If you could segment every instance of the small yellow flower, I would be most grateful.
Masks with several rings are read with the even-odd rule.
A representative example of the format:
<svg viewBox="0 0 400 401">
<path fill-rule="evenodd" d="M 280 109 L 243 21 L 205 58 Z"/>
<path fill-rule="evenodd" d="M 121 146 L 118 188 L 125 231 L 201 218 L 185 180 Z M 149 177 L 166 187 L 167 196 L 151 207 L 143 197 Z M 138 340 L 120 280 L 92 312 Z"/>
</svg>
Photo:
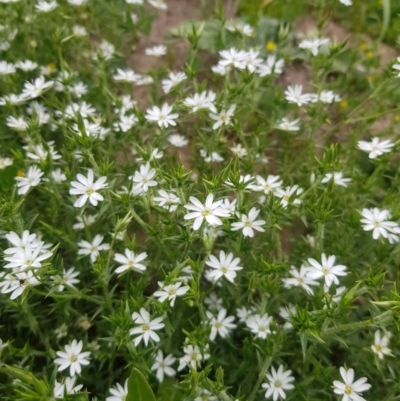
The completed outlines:
<svg viewBox="0 0 400 401">
<path fill-rule="evenodd" d="M 29 43 L 31 47 L 36 48 L 37 46 L 37 41 L 35 40 L 31 40 Z"/>
<path fill-rule="evenodd" d="M 373 51 L 368 51 L 367 53 L 366 51 L 366 56 L 367 58 L 371 58 L 375 56 L 374 55 Z"/>
<path fill-rule="evenodd" d="M 275 42 L 271 41 L 268 41 L 266 45 L 266 49 L 267 51 L 271 51 L 271 52 L 275 50 L 277 46 Z"/>
<path fill-rule="evenodd" d="M 20 177 L 24 177 L 25 175 L 24 171 L 20 170 L 17 171 L 17 176 Z"/>
<path fill-rule="evenodd" d="M 57 68 L 55 64 L 53 63 L 49 63 L 47 66 L 50 71 L 53 72 L 57 70 Z"/>
<path fill-rule="evenodd" d="M 395 115 L 394 117 L 394 121 L 397 122 L 399 122 L 400 120 L 400 115 Z"/>
<path fill-rule="evenodd" d="M 362 43 L 359 45 L 359 49 L 362 51 L 366 51 L 368 47 L 366 43 Z"/>
<path fill-rule="evenodd" d="M 348 107 L 348 102 L 346 100 L 342 100 L 339 104 L 340 108 L 344 109 Z"/>
</svg>

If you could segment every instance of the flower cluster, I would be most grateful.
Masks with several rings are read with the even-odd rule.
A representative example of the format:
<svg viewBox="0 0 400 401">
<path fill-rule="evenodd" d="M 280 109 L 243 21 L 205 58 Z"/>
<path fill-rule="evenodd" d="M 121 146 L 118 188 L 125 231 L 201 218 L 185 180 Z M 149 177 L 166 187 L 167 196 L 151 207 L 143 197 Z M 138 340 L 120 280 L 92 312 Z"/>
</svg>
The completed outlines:
<svg viewBox="0 0 400 401">
<path fill-rule="evenodd" d="M 340 21 L 349 12 L 350 0 L 323 2 L 272 2 L 256 18 L 247 18 L 254 2 L 241 2 L 236 11 L 220 4 L 196 10 L 201 2 L 174 0 L 128 0 L 116 2 L 85 0 L 0 0 L 0 60 L 2 141 L 0 151 L 0 338 L 1 391 L 10 399 L 63 399 L 79 397 L 88 401 L 125 401 L 128 396 L 128 367 L 140 370 L 158 400 L 247 401 L 295 399 L 357 401 L 397 398 L 399 378 L 399 307 L 400 179 L 398 159 L 400 121 L 398 117 L 400 57 L 382 67 L 377 54 L 355 36 L 339 43 L 329 15 Z M 300 9 L 308 9 L 313 29 L 302 31 L 302 20 L 287 24 Z M 192 19 L 170 29 L 170 18 L 186 15 Z M 206 21 L 192 20 L 197 11 Z M 362 11 L 368 13 L 376 7 L 371 4 Z M 354 2 L 354 14 L 361 7 Z"/>
</svg>

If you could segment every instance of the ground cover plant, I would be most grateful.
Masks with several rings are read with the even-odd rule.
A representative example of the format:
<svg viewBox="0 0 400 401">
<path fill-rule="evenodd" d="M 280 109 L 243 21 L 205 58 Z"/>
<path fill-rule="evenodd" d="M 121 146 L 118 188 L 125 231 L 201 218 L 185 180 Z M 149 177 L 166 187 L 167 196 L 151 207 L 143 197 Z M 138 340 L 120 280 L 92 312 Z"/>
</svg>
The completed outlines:
<svg viewBox="0 0 400 401">
<path fill-rule="evenodd" d="M 221 2 L 181 0 L 0 0 L 0 235 L 0 400 L 213 401 L 302 400 L 385 401 L 400 400 L 400 296 L 398 292 L 400 257 L 400 172 L 399 168 L 400 126 L 400 60 L 397 49 L 399 18 L 389 1 L 364 5 L 359 0 Z M 198 17 L 166 24 L 166 16 L 183 15 L 183 9 Z M 371 37 L 358 32 L 372 18 Z M 160 28 L 166 38 L 153 40 Z M 348 14 L 352 19 L 339 23 Z M 360 25 L 350 23 L 360 17 Z"/>
</svg>

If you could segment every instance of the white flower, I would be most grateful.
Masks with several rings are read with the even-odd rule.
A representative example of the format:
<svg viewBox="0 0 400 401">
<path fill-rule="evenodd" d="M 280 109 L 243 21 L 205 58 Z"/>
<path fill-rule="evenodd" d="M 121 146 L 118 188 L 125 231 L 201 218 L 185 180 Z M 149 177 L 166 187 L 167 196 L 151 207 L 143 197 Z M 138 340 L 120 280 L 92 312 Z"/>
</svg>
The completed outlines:
<svg viewBox="0 0 400 401">
<path fill-rule="evenodd" d="M 248 318 L 246 322 L 247 327 L 255 334 L 257 338 L 266 339 L 269 333 L 271 335 L 270 324 L 272 320 L 272 319 L 266 312 L 264 315 L 256 314 L 249 317 Z"/>
<path fill-rule="evenodd" d="M 258 231 L 263 232 L 265 231 L 262 226 L 266 222 L 263 220 L 255 220 L 260 212 L 260 211 L 253 207 L 250 211 L 248 215 L 242 214 L 240 217 L 241 221 L 232 223 L 231 230 L 234 231 L 243 229 L 243 235 L 245 236 L 254 237 L 254 230 Z"/>
<path fill-rule="evenodd" d="M 299 124 L 300 120 L 298 119 L 291 121 L 290 120 L 286 118 L 282 118 L 282 120 L 281 120 L 277 123 L 276 128 L 282 130 L 287 131 L 291 131 L 293 132 L 298 131 L 300 130 L 300 126 Z"/>
<path fill-rule="evenodd" d="M 148 0 L 148 3 L 157 9 L 162 10 L 167 10 L 167 4 L 162 0 Z"/>
<path fill-rule="evenodd" d="M 86 28 L 80 25 L 74 25 L 72 28 L 72 32 L 75 36 L 79 37 L 83 37 L 87 35 L 87 31 Z"/>
<path fill-rule="evenodd" d="M 150 48 L 146 48 L 145 50 L 145 54 L 151 56 L 159 57 L 165 55 L 167 51 L 167 50 L 166 46 L 162 45 L 158 45 Z"/>
<path fill-rule="evenodd" d="M 83 386 L 82 384 L 78 385 L 75 386 L 76 379 L 76 376 L 71 377 L 66 378 L 64 383 L 60 383 L 56 381 L 53 393 L 54 393 L 54 397 L 57 399 L 63 399 L 64 397 L 64 391 L 66 395 L 68 395 L 75 394 L 81 390 Z"/>
<path fill-rule="evenodd" d="M 65 351 L 57 351 L 56 355 L 60 358 L 56 358 L 54 362 L 56 365 L 60 365 L 57 371 L 62 371 L 69 368 L 71 377 L 81 373 L 81 365 L 88 365 L 91 363 L 88 359 L 90 355 L 90 352 L 81 352 L 83 347 L 82 341 L 76 342 L 78 341 L 74 339 L 71 343 L 65 346 Z"/>
<path fill-rule="evenodd" d="M 209 273 L 209 277 L 213 280 L 218 281 L 223 275 L 228 280 L 233 283 L 236 276 L 236 271 L 242 270 L 244 268 L 237 265 L 240 263 L 240 259 L 238 258 L 233 259 L 233 253 L 225 254 L 225 252 L 220 250 L 219 259 L 213 255 L 210 255 L 208 260 L 205 262 L 208 266 L 212 267 L 213 270 Z"/>
<path fill-rule="evenodd" d="M 11 158 L 7 157 L 0 157 L 0 170 L 2 170 L 9 166 L 11 166 L 13 164 L 13 160 Z"/>
<path fill-rule="evenodd" d="M 113 75 L 113 79 L 116 81 L 127 82 L 137 82 L 141 77 L 141 75 L 136 73 L 132 69 L 128 69 L 122 70 L 124 69 L 117 68 L 117 72 Z"/>
<path fill-rule="evenodd" d="M 15 252 L 9 256 L 5 257 L 4 260 L 10 262 L 3 267 L 7 268 L 11 268 L 17 272 L 23 271 L 29 269 L 37 269 L 43 266 L 42 265 L 41 262 L 51 257 L 53 252 L 45 252 L 42 248 L 44 244 L 43 242 L 39 242 L 36 244 L 32 244 L 27 242 L 23 249 L 14 248 L 8 249 L 3 253 L 10 254 L 11 250 L 15 249 Z"/>
<path fill-rule="evenodd" d="M 35 7 L 39 12 L 43 12 L 46 13 L 51 11 L 55 9 L 58 5 L 56 1 L 52 1 L 48 2 L 44 0 L 39 0 Z"/>
<path fill-rule="evenodd" d="M 347 183 L 351 182 L 352 180 L 349 178 L 344 178 L 342 172 L 335 172 L 331 173 L 327 173 L 322 180 L 321 183 L 327 183 L 332 180 L 334 184 L 339 185 L 345 187 L 347 187 Z"/>
<path fill-rule="evenodd" d="M 354 382 L 354 370 L 352 369 L 345 370 L 345 367 L 340 367 L 340 373 L 343 379 L 344 383 L 337 381 L 338 380 L 333 381 L 334 389 L 335 394 L 343 395 L 342 401 L 367 401 L 358 394 L 370 389 L 371 385 L 367 383 L 367 379 L 368 378 L 364 377 Z"/>
<path fill-rule="evenodd" d="M 203 149 L 200 150 L 200 155 L 203 157 L 205 162 L 220 162 L 224 160 L 224 158 L 218 153 L 214 151 L 208 153 Z"/>
<path fill-rule="evenodd" d="M 125 401 L 126 398 L 128 394 L 128 379 L 124 382 L 124 386 L 123 386 L 119 383 L 115 383 L 117 384 L 108 391 L 112 394 L 112 395 L 106 398 L 106 401 Z"/>
<path fill-rule="evenodd" d="M 58 115 L 63 115 L 64 118 L 73 119 L 75 119 L 80 113 L 80 115 L 84 120 L 84 124 L 86 120 L 89 116 L 94 116 L 96 112 L 96 109 L 90 104 L 85 101 L 81 101 L 83 102 L 75 103 L 75 102 L 68 105 L 65 109 L 64 114 L 60 111 L 56 111 L 57 116 Z M 79 129 L 75 129 L 75 131 L 79 131 Z M 89 123 L 88 120 L 87 123 Z"/>
<path fill-rule="evenodd" d="M 164 190 L 158 190 L 158 197 L 153 197 L 153 201 L 158 203 L 158 206 L 163 208 L 171 212 L 173 212 L 178 208 L 176 207 L 180 204 L 180 200 L 176 194 L 172 192 L 168 192 Z"/>
<path fill-rule="evenodd" d="M 250 73 L 254 73 L 263 62 L 262 58 L 258 58 L 260 52 L 255 50 L 251 49 L 246 53 L 246 58 L 244 61 L 245 67 Z"/>
<path fill-rule="evenodd" d="M 229 148 L 237 157 L 242 158 L 247 157 L 248 153 L 247 154 L 247 150 L 242 144 L 238 143 L 239 144 L 236 144 L 232 147 Z"/>
<path fill-rule="evenodd" d="M 77 244 L 80 248 L 78 252 L 79 255 L 90 255 L 90 260 L 94 263 L 99 255 L 99 252 L 103 250 L 109 250 L 110 248 L 110 244 L 106 243 L 102 244 L 104 237 L 100 235 L 96 235 L 92 243 L 88 242 L 89 241 L 82 240 Z"/>
<path fill-rule="evenodd" d="M 193 225 L 192 227 L 195 231 L 199 229 L 202 224 L 204 219 L 206 219 L 206 221 L 209 225 L 214 226 L 222 225 L 222 221 L 217 217 L 227 217 L 229 216 L 226 211 L 221 206 L 224 200 L 219 200 L 214 203 L 214 194 L 209 194 L 204 205 L 196 198 L 192 196 L 189 199 L 191 203 L 184 205 L 185 209 L 193 211 L 185 215 L 184 218 L 186 220 L 190 220 L 194 219 Z"/>
<path fill-rule="evenodd" d="M 231 123 L 231 119 L 233 115 L 236 108 L 236 104 L 234 104 L 227 110 L 223 110 L 218 114 L 210 113 L 209 116 L 212 119 L 216 121 L 213 125 L 213 130 L 217 129 L 223 125 L 228 125 Z"/>
<path fill-rule="evenodd" d="M 18 234 L 12 231 L 6 234 L 5 233 L 5 237 L 14 247 L 3 250 L 5 254 L 15 254 L 18 250 L 25 251 L 27 245 L 31 246 L 32 249 L 36 249 L 37 247 L 41 247 L 42 245 L 36 238 L 36 234 L 32 234 L 27 230 L 25 230 L 20 238 Z"/>
<path fill-rule="evenodd" d="M 144 308 L 140 308 L 140 313 L 134 312 L 132 315 L 132 319 L 135 323 L 141 326 L 134 328 L 130 330 L 130 335 L 134 335 L 138 334 L 140 335 L 134 339 L 134 345 L 136 346 L 143 340 L 147 347 L 150 337 L 154 342 L 159 342 L 160 338 L 155 331 L 161 329 L 165 326 L 162 322 L 163 318 L 162 317 L 150 320 L 150 315 Z"/>
<path fill-rule="evenodd" d="M 245 60 L 246 62 L 247 56 L 247 52 L 245 51 L 239 51 L 234 48 L 229 48 L 231 49 L 219 51 L 219 53 L 222 59 L 219 61 L 219 65 L 223 67 L 233 66 L 239 69 L 245 69 L 246 67 Z"/>
<path fill-rule="evenodd" d="M 184 136 L 177 134 L 171 134 L 167 139 L 170 144 L 176 147 L 182 147 L 186 146 L 189 142 Z"/>
<path fill-rule="evenodd" d="M 186 367 L 190 365 L 192 369 L 197 370 L 203 360 L 207 360 L 211 356 L 207 353 L 208 349 L 208 345 L 201 351 L 197 345 L 186 345 L 183 349 L 185 355 L 179 359 L 178 371 L 180 371 Z"/>
<path fill-rule="evenodd" d="M 23 195 L 27 193 L 31 187 L 36 187 L 34 186 L 40 185 L 39 184 L 44 173 L 38 168 L 35 166 L 31 166 L 24 177 L 15 177 L 15 180 L 17 180 L 18 193 L 19 195 Z"/>
<path fill-rule="evenodd" d="M 98 215 L 83 215 L 81 216 L 76 216 L 78 223 L 73 224 L 72 228 L 75 230 L 79 230 L 89 226 L 96 222 L 97 216 Z"/>
<path fill-rule="evenodd" d="M 71 5 L 75 6 L 79 6 L 84 4 L 87 3 L 88 0 L 67 0 L 67 2 Z"/>
<path fill-rule="evenodd" d="M 365 231 L 369 231 L 373 230 L 373 237 L 375 240 L 380 238 L 381 236 L 388 239 L 390 243 L 399 242 L 399 237 L 395 234 L 400 234 L 400 227 L 396 222 L 388 221 L 388 218 L 390 218 L 390 213 L 388 209 L 381 210 L 377 208 L 372 208 L 368 209 L 364 208 L 361 213 L 363 217 L 361 220 L 361 222 Z"/>
<path fill-rule="evenodd" d="M 15 65 L 6 61 L 0 61 L 0 76 L 3 75 L 7 75 L 15 73 L 16 71 Z"/>
<path fill-rule="evenodd" d="M 72 267 L 67 270 L 63 269 L 63 275 L 59 280 L 58 279 L 56 284 L 57 286 L 57 291 L 62 292 L 60 291 L 64 291 L 65 285 L 72 287 L 74 287 L 74 283 L 75 285 L 81 281 L 75 277 L 79 276 L 80 272 L 76 271 L 74 267 Z"/>
<path fill-rule="evenodd" d="M 226 185 L 237 188 L 238 190 L 247 189 L 254 189 L 255 185 L 254 183 L 255 177 L 249 174 L 245 175 L 246 176 L 240 175 L 239 177 L 239 181 L 233 182 L 229 179 L 225 182 Z"/>
<path fill-rule="evenodd" d="M 293 328 L 293 326 L 290 321 L 293 316 L 296 315 L 296 308 L 294 305 L 290 304 L 288 306 L 279 308 L 279 315 L 286 321 L 283 326 L 283 329 L 288 330 Z"/>
<path fill-rule="evenodd" d="M 119 121 L 113 124 L 114 128 L 114 129 L 119 130 L 125 133 L 129 131 L 133 126 L 135 126 L 138 121 L 137 117 L 134 115 L 121 115 Z"/>
<path fill-rule="evenodd" d="M 352 1 L 353 0 L 339 0 L 343 5 L 350 6 L 353 4 Z"/>
<path fill-rule="evenodd" d="M 303 192 L 302 188 L 298 187 L 298 185 L 295 185 L 291 187 L 289 186 L 285 188 L 280 188 L 276 189 L 275 194 L 276 196 L 281 198 L 281 204 L 286 208 L 289 204 L 297 205 L 301 204 L 301 200 L 297 198 L 292 199 L 295 195 L 299 195 Z"/>
<path fill-rule="evenodd" d="M 2 97 L 0 97 L 0 105 L 4 106 L 4 105 L 8 104 L 15 105 L 21 103 L 25 101 L 20 95 L 12 94 L 7 95 Z"/>
<path fill-rule="evenodd" d="M 226 211 L 230 216 L 234 214 L 236 210 L 237 203 L 237 199 L 235 199 L 232 201 L 231 201 L 227 198 L 225 198 L 222 203 L 221 207 L 226 210 Z"/>
<path fill-rule="evenodd" d="M 380 330 L 376 330 L 374 336 L 374 343 L 371 347 L 372 351 L 376 354 L 378 355 L 379 359 L 383 359 L 385 355 L 394 356 L 391 354 L 391 350 L 388 347 L 389 342 L 392 335 L 392 333 L 388 332 L 382 336 Z"/>
<path fill-rule="evenodd" d="M 33 82 L 25 82 L 23 90 L 21 96 L 22 98 L 26 99 L 39 97 L 44 91 L 54 85 L 54 81 L 45 81 L 45 77 L 41 76 L 32 81 Z"/>
<path fill-rule="evenodd" d="M 284 390 L 290 390 L 294 389 L 294 385 L 290 384 L 296 379 L 291 375 L 292 371 L 290 370 L 284 371 L 283 365 L 280 365 L 277 371 L 274 367 L 271 368 L 271 372 L 266 374 L 269 383 L 263 383 L 262 387 L 267 390 L 265 396 L 268 400 L 272 395 L 273 401 L 277 401 L 279 397 L 286 400 L 286 395 Z"/>
<path fill-rule="evenodd" d="M 171 366 L 176 362 L 176 358 L 171 354 L 168 355 L 164 358 L 162 350 L 158 350 L 155 359 L 154 363 L 151 368 L 152 371 L 156 371 L 156 375 L 158 382 L 162 383 L 164 379 L 164 375 L 171 377 L 175 377 L 176 371 Z"/>
<path fill-rule="evenodd" d="M 230 21 L 226 23 L 226 29 L 232 32 L 236 32 L 235 31 L 239 32 L 244 35 L 247 36 L 251 37 L 255 35 L 254 29 L 251 25 L 237 21 Z"/>
<path fill-rule="evenodd" d="M 21 61 L 20 61 L 15 64 L 16 67 L 26 72 L 35 70 L 38 66 L 38 64 L 28 59 L 25 60 Z"/>
<path fill-rule="evenodd" d="M 279 176 L 273 175 L 268 175 L 265 180 L 262 176 L 257 175 L 256 178 L 256 184 L 253 185 L 251 189 L 258 191 L 262 191 L 267 195 L 271 193 L 274 194 L 277 190 L 281 188 L 283 182 L 282 181 Z"/>
<path fill-rule="evenodd" d="M 20 117 L 16 118 L 12 116 L 8 116 L 6 120 L 6 124 L 8 127 L 17 131 L 23 132 L 27 130 L 29 126 L 26 120 L 22 117 Z"/>
<path fill-rule="evenodd" d="M 245 306 L 241 307 L 236 310 L 236 314 L 239 319 L 240 322 L 242 323 L 246 323 L 247 321 L 251 316 L 254 311 L 254 307 L 250 307 L 248 310 Z"/>
<path fill-rule="evenodd" d="M 134 176 L 130 177 L 134 183 L 132 190 L 134 194 L 139 194 L 144 193 L 148 191 L 150 187 L 158 185 L 157 181 L 153 180 L 156 174 L 156 169 L 150 168 L 150 164 L 146 163 L 145 165 L 141 165 L 140 170 L 135 172 Z"/>
<path fill-rule="evenodd" d="M 117 274 L 122 273 L 128 270 L 132 270 L 142 272 L 146 270 L 146 266 L 141 263 L 148 256 L 146 252 L 143 252 L 139 254 L 136 254 L 128 249 L 125 249 L 125 256 L 119 253 L 115 253 L 114 260 L 121 264 L 115 271 Z"/>
<path fill-rule="evenodd" d="M 216 113 L 216 110 L 214 102 L 216 98 L 216 94 L 211 91 L 206 91 L 194 94 L 192 97 L 188 97 L 183 101 L 184 105 L 192 109 L 192 112 L 195 112 L 201 109 L 208 109 L 215 113 Z"/>
<path fill-rule="evenodd" d="M 62 325 L 54 330 L 54 332 L 56 335 L 57 339 L 60 339 L 68 335 L 68 326 L 64 323 L 62 323 Z"/>
<path fill-rule="evenodd" d="M 328 104 L 332 104 L 333 102 L 337 102 L 341 100 L 341 97 L 332 91 L 323 90 L 318 94 L 310 94 L 312 103 L 320 102 Z"/>
<path fill-rule="evenodd" d="M 93 206 L 97 206 L 98 202 L 104 200 L 104 197 L 100 194 L 97 191 L 106 187 L 107 185 L 106 181 L 107 177 L 103 176 L 99 178 L 95 183 L 93 170 L 89 169 L 88 172 L 88 176 L 86 177 L 81 174 L 77 174 L 77 180 L 80 182 L 74 181 L 70 182 L 72 187 L 69 192 L 69 193 L 73 195 L 82 195 L 75 201 L 74 206 L 77 207 L 83 207 L 88 200 Z"/>
<path fill-rule="evenodd" d="M 107 131 L 108 130 L 104 131 L 104 128 L 99 124 L 95 122 L 94 123 L 86 119 L 83 119 L 83 126 L 81 129 L 77 124 L 73 124 L 72 128 L 75 133 L 79 136 L 82 136 L 82 129 L 87 136 L 101 140 L 103 140 Z"/>
<path fill-rule="evenodd" d="M 156 122 L 161 127 L 167 128 L 169 125 L 176 126 L 175 120 L 180 116 L 177 113 L 171 114 L 173 107 L 165 103 L 160 110 L 160 108 L 154 105 L 153 108 L 146 111 L 145 119 L 152 122 Z"/>
<path fill-rule="evenodd" d="M 106 61 L 112 59 L 113 56 L 115 51 L 115 46 L 104 39 L 100 44 L 97 51 L 92 56 L 94 60 L 97 60 L 99 56 Z"/>
<path fill-rule="evenodd" d="M 332 255 L 327 257 L 323 252 L 321 258 L 321 263 L 312 258 L 309 258 L 308 261 L 311 266 L 307 266 L 306 269 L 308 270 L 307 277 L 314 279 L 318 279 L 324 276 L 325 283 L 327 287 L 330 287 L 332 283 L 339 285 L 339 281 L 337 276 L 345 276 L 348 274 L 344 271 L 348 268 L 343 265 L 335 265 L 336 256 Z"/>
<path fill-rule="evenodd" d="M 32 144 L 27 146 L 22 147 L 27 151 L 26 155 L 31 159 L 37 162 L 45 161 L 49 156 L 53 160 L 57 160 L 61 159 L 61 155 L 55 150 L 54 145 L 54 141 L 50 141 L 46 143 L 46 148 L 41 144 L 36 145 Z"/>
<path fill-rule="evenodd" d="M 67 180 L 67 178 L 64 172 L 59 168 L 57 168 L 51 172 L 51 176 L 55 183 L 61 183 Z"/>
<path fill-rule="evenodd" d="M 205 389 L 201 388 L 198 393 L 200 395 L 193 400 L 195 401 L 218 401 L 218 398 L 215 396 L 209 391 Z"/>
<path fill-rule="evenodd" d="M 397 60 L 397 64 L 395 64 L 391 67 L 395 70 L 396 70 L 396 74 L 398 72 L 397 78 L 398 77 L 399 79 L 400 75 L 400 57 L 398 57 Z"/>
<path fill-rule="evenodd" d="M 308 270 L 303 264 L 298 271 L 293 265 L 289 272 L 293 278 L 283 278 L 282 281 L 285 288 L 289 288 L 297 286 L 303 288 L 308 294 L 313 295 L 313 290 L 310 286 L 318 285 L 318 282 L 307 276 Z"/>
<path fill-rule="evenodd" d="M 278 75 L 283 73 L 284 64 L 284 60 L 282 59 L 277 59 L 275 55 L 269 55 L 265 61 L 265 62 L 258 65 L 257 68 L 257 73 L 260 77 L 264 77 L 273 74 L 278 74 Z"/>
<path fill-rule="evenodd" d="M 164 93 L 169 93 L 172 88 L 176 86 L 187 78 L 186 74 L 182 72 L 174 73 L 175 72 L 170 72 L 167 79 L 162 80 L 161 82 Z"/>
<path fill-rule="evenodd" d="M 166 285 L 162 282 L 158 282 L 160 289 L 153 294 L 158 300 L 159 302 L 163 302 L 168 299 L 170 302 L 170 306 L 173 307 L 177 296 L 181 296 L 187 293 L 191 288 L 185 285 L 182 286 L 183 282 L 177 282 L 173 284 Z"/>
<path fill-rule="evenodd" d="M 317 56 L 319 52 L 319 48 L 322 46 L 329 46 L 330 42 L 330 40 L 326 38 L 321 39 L 317 38 L 316 39 L 310 40 L 304 40 L 299 44 L 299 48 L 305 49 L 310 51 L 310 52 L 313 56 Z"/>
<path fill-rule="evenodd" d="M 216 337 L 218 333 L 222 338 L 227 337 L 232 329 L 236 328 L 237 326 L 236 324 L 232 323 L 236 317 L 230 316 L 226 317 L 227 310 L 223 308 L 219 310 L 217 317 L 214 316 L 211 312 L 207 311 L 206 314 L 208 319 L 211 326 L 211 332 L 209 338 L 213 341 Z"/>
<path fill-rule="evenodd" d="M 303 88 L 302 85 L 295 85 L 293 86 L 288 86 L 286 92 L 285 90 L 285 94 L 286 100 L 290 103 L 294 103 L 298 105 L 299 107 L 305 104 L 310 103 L 311 99 L 311 98 L 310 94 L 303 94 L 302 92 Z"/>
<path fill-rule="evenodd" d="M 40 284 L 39 280 L 35 277 L 32 270 L 29 271 L 11 274 L 4 275 L 0 282 L 1 293 L 7 293 L 12 292 L 10 298 L 11 300 L 15 299 L 21 295 L 25 290 L 32 286 L 35 286 Z"/>
<path fill-rule="evenodd" d="M 378 137 L 374 137 L 371 142 L 362 141 L 358 141 L 358 148 L 366 152 L 369 152 L 369 157 L 370 159 L 374 159 L 381 155 L 385 153 L 389 153 L 394 145 L 390 140 L 383 140 L 381 141 Z"/>
</svg>

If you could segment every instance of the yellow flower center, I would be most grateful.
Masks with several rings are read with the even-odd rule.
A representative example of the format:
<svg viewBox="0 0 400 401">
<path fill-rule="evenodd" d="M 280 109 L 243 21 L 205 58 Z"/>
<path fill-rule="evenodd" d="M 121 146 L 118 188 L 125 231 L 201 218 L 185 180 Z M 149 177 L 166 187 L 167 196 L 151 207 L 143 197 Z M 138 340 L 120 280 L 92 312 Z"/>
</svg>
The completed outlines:
<svg viewBox="0 0 400 401">
<path fill-rule="evenodd" d="M 149 325 L 148 324 L 144 324 L 143 326 L 142 324 L 142 330 L 144 331 L 148 331 L 149 329 Z"/>
<path fill-rule="evenodd" d="M 345 394 L 348 395 L 352 393 L 353 391 L 351 386 L 347 385 L 346 384 L 345 390 Z"/>
<path fill-rule="evenodd" d="M 90 188 L 86 190 L 86 194 L 89 195 L 93 194 L 94 192 L 95 191 L 91 188 Z"/>
<path fill-rule="evenodd" d="M 77 357 L 75 354 L 73 354 L 70 359 L 71 362 L 76 362 L 78 358 Z"/>
<path fill-rule="evenodd" d="M 280 388 L 282 385 L 281 381 L 278 380 L 277 379 L 274 383 L 275 388 Z"/>
</svg>

